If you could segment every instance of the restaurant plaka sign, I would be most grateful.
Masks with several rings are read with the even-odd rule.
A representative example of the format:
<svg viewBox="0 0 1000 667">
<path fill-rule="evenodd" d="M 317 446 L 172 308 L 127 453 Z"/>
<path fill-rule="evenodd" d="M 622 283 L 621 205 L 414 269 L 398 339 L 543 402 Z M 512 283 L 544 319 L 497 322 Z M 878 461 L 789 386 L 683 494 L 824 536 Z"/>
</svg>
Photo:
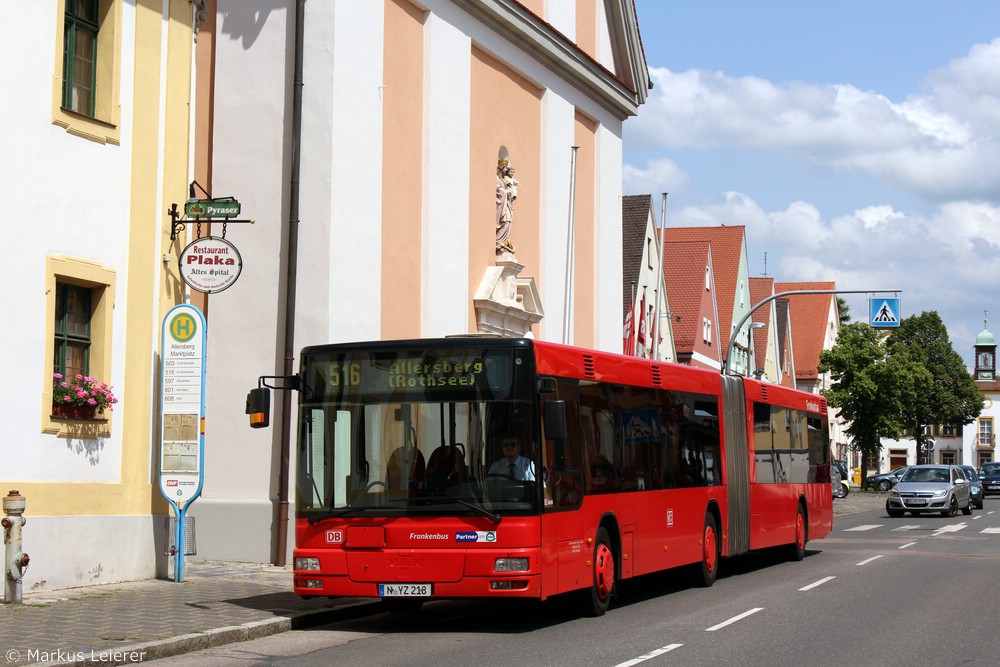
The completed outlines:
<svg viewBox="0 0 1000 667">
<path fill-rule="evenodd" d="M 242 269 L 242 259 L 236 247 L 222 237 L 203 237 L 194 241 L 185 248 L 179 257 L 180 273 L 185 283 L 195 290 L 210 294 L 223 291 L 237 281 Z"/>
</svg>

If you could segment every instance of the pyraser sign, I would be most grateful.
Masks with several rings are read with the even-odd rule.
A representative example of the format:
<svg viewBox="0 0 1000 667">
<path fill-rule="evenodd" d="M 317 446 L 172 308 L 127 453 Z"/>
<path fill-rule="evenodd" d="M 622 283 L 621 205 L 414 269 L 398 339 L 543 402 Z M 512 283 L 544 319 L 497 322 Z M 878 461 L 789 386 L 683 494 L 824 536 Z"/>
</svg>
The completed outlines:
<svg viewBox="0 0 1000 667">
<path fill-rule="evenodd" d="M 240 254 L 234 245 L 220 237 L 204 237 L 194 241 L 185 248 L 181 254 L 179 262 L 181 277 L 192 289 L 209 294 L 220 292 L 226 289 L 236 282 L 242 270 L 242 262 Z"/>
</svg>

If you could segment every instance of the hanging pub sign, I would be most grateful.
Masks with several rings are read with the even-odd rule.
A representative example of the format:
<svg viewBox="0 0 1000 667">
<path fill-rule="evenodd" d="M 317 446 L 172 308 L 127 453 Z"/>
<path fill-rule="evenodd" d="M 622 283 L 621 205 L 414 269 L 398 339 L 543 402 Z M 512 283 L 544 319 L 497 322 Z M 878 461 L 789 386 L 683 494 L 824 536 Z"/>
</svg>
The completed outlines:
<svg viewBox="0 0 1000 667">
<path fill-rule="evenodd" d="M 211 294 L 223 291 L 237 281 L 242 269 L 242 260 L 237 248 L 224 238 L 211 236 L 200 238 L 189 244 L 181 253 L 179 261 L 181 278 L 193 289 L 205 293 Z"/>
</svg>

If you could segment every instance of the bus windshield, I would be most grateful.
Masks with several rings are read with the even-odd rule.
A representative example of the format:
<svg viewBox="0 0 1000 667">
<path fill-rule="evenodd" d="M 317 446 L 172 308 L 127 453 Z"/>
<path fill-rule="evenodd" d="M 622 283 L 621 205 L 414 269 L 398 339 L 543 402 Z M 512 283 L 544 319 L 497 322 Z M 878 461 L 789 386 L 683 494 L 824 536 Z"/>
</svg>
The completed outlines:
<svg viewBox="0 0 1000 667">
<path fill-rule="evenodd" d="M 315 521 L 337 516 L 399 516 L 479 514 L 499 522 L 501 515 L 535 513 L 539 510 L 540 487 L 535 406 L 530 393 L 533 363 L 528 349 L 464 346 L 445 349 L 317 349 L 303 353 L 303 387 L 297 454 L 297 516 Z"/>
</svg>

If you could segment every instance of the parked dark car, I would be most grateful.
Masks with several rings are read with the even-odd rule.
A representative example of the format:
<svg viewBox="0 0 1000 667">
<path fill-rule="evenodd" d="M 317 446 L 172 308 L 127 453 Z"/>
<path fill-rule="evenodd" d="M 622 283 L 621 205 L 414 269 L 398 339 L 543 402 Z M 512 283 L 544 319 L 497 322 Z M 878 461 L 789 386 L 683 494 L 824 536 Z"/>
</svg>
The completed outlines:
<svg viewBox="0 0 1000 667">
<path fill-rule="evenodd" d="M 960 465 L 959 467 L 962 469 L 970 483 L 970 490 L 973 502 L 976 509 L 983 509 L 984 505 L 984 491 L 982 483 L 979 478 L 976 469 L 970 465 Z"/>
<path fill-rule="evenodd" d="M 989 462 L 982 464 L 979 470 L 979 477 L 983 487 L 984 495 L 1000 495 L 1000 462 Z"/>
<path fill-rule="evenodd" d="M 890 492 L 885 507 L 889 517 L 898 518 L 909 512 L 913 515 L 929 512 L 939 513 L 943 516 L 954 517 L 960 509 L 965 516 L 973 513 L 973 503 L 970 493 L 970 485 L 959 465 L 925 464 L 909 467 Z"/>
<path fill-rule="evenodd" d="M 864 481 L 862 485 L 863 490 L 867 489 L 885 492 L 895 486 L 899 479 L 906 471 L 910 466 L 903 466 L 886 473 L 868 476 Z"/>
</svg>

